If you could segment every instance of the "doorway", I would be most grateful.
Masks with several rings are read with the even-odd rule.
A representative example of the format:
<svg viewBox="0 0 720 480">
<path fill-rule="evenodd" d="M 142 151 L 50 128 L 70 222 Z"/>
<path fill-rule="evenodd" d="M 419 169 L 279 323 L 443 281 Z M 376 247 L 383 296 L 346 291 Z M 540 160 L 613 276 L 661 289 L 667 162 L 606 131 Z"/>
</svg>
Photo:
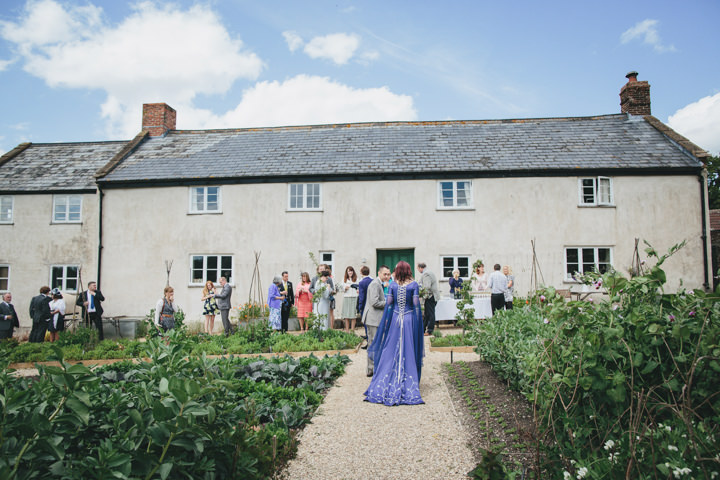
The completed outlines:
<svg viewBox="0 0 720 480">
<path fill-rule="evenodd" d="M 411 268 L 411 272 L 415 272 L 414 257 L 414 248 L 409 249 L 377 249 L 376 254 L 377 263 L 376 264 L 376 270 L 379 269 L 380 265 L 386 265 L 390 268 L 391 272 L 394 270 L 397 263 L 402 260 L 407 262 Z"/>
</svg>

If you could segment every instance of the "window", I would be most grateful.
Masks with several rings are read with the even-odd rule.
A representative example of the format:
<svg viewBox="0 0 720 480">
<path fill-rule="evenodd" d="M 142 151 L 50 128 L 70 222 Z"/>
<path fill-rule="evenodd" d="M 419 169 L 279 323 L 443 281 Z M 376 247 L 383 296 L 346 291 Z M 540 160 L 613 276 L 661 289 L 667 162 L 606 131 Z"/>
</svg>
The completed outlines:
<svg viewBox="0 0 720 480">
<path fill-rule="evenodd" d="M 443 209 L 464 209 L 472 207 L 472 181 L 440 181 L 438 184 L 438 208 Z"/>
<path fill-rule="evenodd" d="M 193 255 L 191 258 L 191 284 L 196 285 L 204 285 L 207 280 L 217 283 L 222 276 L 226 277 L 228 283 L 233 283 L 233 257 L 230 255 Z"/>
<path fill-rule="evenodd" d="M 55 195 L 53 199 L 53 223 L 79 223 L 81 220 L 82 195 Z"/>
<path fill-rule="evenodd" d="M 338 278 L 344 278 L 344 272 L 342 272 L 342 276 L 339 277 L 335 271 L 334 264 L 334 253 L 326 251 L 324 252 L 320 251 L 320 263 L 329 265 L 333 276 L 337 279 Z"/>
<path fill-rule="evenodd" d="M 581 206 L 613 205 L 612 179 L 606 177 L 595 177 L 591 178 L 579 178 L 579 200 Z"/>
<path fill-rule="evenodd" d="M 0 223 L 12 223 L 13 219 L 13 196 L 0 196 Z"/>
<path fill-rule="evenodd" d="M 461 278 L 467 279 L 470 275 L 470 256 L 442 256 L 442 263 L 443 267 L 442 272 L 442 278 L 447 280 L 452 277 L 453 270 L 459 270 Z"/>
<path fill-rule="evenodd" d="M 566 280 L 572 281 L 574 273 L 584 274 L 592 272 L 597 272 L 602 274 L 608 272 L 612 267 L 612 249 L 608 247 L 568 247 L 565 249 L 566 263 Z"/>
<path fill-rule="evenodd" d="M 79 267 L 75 265 L 57 265 L 51 267 L 51 271 L 50 288 L 58 288 L 63 291 L 77 291 L 78 285 L 78 275 Z"/>
<path fill-rule="evenodd" d="M 9 291 L 10 270 L 10 266 L 6 264 L 4 265 L 0 265 L 0 291 L 5 292 Z"/>
<path fill-rule="evenodd" d="M 190 213 L 221 213 L 221 187 L 190 187 Z"/>
<path fill-rule="evenodd" d="M 289 184 L 289 210 L 321 210 L 321 184 Z"/>
</svg>

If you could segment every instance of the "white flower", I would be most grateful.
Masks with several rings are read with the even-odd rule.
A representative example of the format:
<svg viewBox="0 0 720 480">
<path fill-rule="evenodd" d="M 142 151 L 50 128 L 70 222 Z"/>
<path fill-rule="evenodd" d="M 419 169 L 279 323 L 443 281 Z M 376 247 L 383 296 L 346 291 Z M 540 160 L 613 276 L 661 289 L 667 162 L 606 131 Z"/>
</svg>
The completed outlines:
<svg viewBox="0 0 720 480">
<path fill-rule="evenodd" d="M 678 448 L 676 446 L 672 445 L 668 445 L 667 449 L 670 451 L 678 451 Z"/>
<path fill-rule="evenodd" d="M 605 443 L 604 448 L 606 450 L 610 450 L 614 448 L 615 444 L 615 442 L 611 439 Z"/>
<path fill-rule="evenodd" d="M 689 290 L 687 293 L 690 295 L 694 295 L 694 290 Z"/>
<path fill-rule="evenodd" d="M 683 467 L 685 468 L 677 469 L 677 468 L 673 470 L 673 475 L 675 478 L 679 478 L 682 476 L 692 473 L 692 470 L 687 467 Z"/>
<path fill-rule="evenodd" d="M 544 324 L 548 324 L 549 322 L 550 321 L 546 318 L 542 320 L 544 321 L 543 322 Z"/>
<path fill-rule="evenodd" d="M 613 463 L 617 463 L 616 455 L 618 455 L 614 453 L 611 453 L 608 457 L 608 461 L 612 462 Z"/>
<path fill-rule="evenodd" d="M 576 479 L 581 479 L 585 477 L 588 473 L 588 469 L 585 467 L 581 467 L 578 471 Z"/>
<path fill-rule="evenodd" d="M 563 472 L 564 480 L 570 480 L 572 477 L 572 475 L 567 471 L 565 471 Z"/>
</svg>

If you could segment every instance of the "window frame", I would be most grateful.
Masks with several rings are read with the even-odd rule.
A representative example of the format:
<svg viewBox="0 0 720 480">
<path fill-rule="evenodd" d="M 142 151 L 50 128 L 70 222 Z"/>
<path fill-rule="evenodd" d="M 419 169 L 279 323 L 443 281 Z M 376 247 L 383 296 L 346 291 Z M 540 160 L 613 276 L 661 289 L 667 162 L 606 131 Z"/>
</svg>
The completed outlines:
<svg viewBox="0 0 720 480">
<path fill-rule="evenodd" d="M 613 181 L 612 177 L 600 176 L 594 177 L 578 177 L 578 206 L 583 207 L 599 207 L 614 206 L 614 192 Z M 585 202 L 585 195 L 584 191 L 585 187 L 582 183 L 586 180 L 593 180 L 592 191 L 593 202 Z M 604 181 L 607 186 L 607 199 L 602 199 L 600 198 Z"/>
<path fill-rule="evenodd" d="M 314 183 L 288 183 L 287 211 L 297 212 L 300 211 L 323 211 L 323 187 L 322 183 Z M 307 207 L 309 197 L 307 189 L 308 185 L 313 185 L 317 186 L 318 207 Z M 301 207 L 293 207 L 292 202 L 293 198 L 299 195 L 293 195 L 293 187 L 302 186 L 303 188 L 301 195 L 303 206 Z"/>
<path fill-rule="evenodd" d="M 235 271 L 234 260 L 234 255 L 222 253 L 218 254 L 213 253 L 209 254 L 194 253 L 189 255 L 189 280 L 188 285 L 192 287 L 203 287 L 208 278 L 208 258 L 214 257 L 217 258 L 217 278 L 212 282 L 216 284 L 219 282 L 220 277 L 225 276 L 223 273 L 222 261 L 223 257 L 230 257 L 230 274 L 228 282 L 231 286 L 234 286 L 234 275 Z M 194 261 L 195 257 L 203 257 L 202 278 L 199 282 L 196 282 L 193 276 L 195 270 L 194 265 Z"/>
<path fill-rule="evenodd" d="M 210 185 L 206 186 L 193 186 L 189 187 L 189 199 L 188 214 L 222 214 L 222 190 L 221 186 Z M 217 188 L 217 210 L 211 210 L 207 208 L 208 202 L 208 188 Z M 203 208 L 197 208 L 198 206 L 196 201 L 197 197 L 196 193 L 199 189 L 203 189 Z"/>
<path fill-rule="evenodd" d="M 332 275 L 338 278 L 335 269 L 335 262 L 334 251 L 325 250 L 323 251 L 319 251 L 320 264 L 326 264 L 330 267 Z M 329 256 L 329 260 L 325 258 L 326 255 Z M 344 271 L 343 274 L 344 277 Z"/>
<path fill-rule="evenodd" d="M 437 180 L 437 210 L 474 210 L 473 180 L 469 179 L 457 179 L 455 180 Z M 444 205 L 443 186 L 444 183 L 452 183 L 453 192 L 452 199 L 452 205 L 448 206 Z M 468 188 L 465 190 L 466 194 L 467 205 L 458 205 L 458 185 L 460 182 L 469 183 Z"/>
<path fill-rule="evenodd" d="M 10 287 L 11 270 L 11 266 L 12 265 L 3 263 L 4 264 L 0 264 L 0 269 L 3 268 L 7 268 L 7 276 L 5 277 L 0 277 L 0 292 L 5 293 L 11 290 Z M 2 283 L 1 283 L 4 279 L 6 282 L 6 287 L 4 290 L 2 287 Z"/>
<path fill-rule="evenodd" d="M 78 292 L 80 281 L 80 265 L 74 264 L 51 264 L 49 272 L 49 280 L 48 285 L 52 288 L 58 288 L 62 291 L 67 292 Z M 67 272 L 68 268 L 76 268 L 76 276 L 74 277 L 75 283 L 75 288 L 68 288 L 67 283 L 69 278 Z M 57 268 L 62 268 L 61 284 L 59 286 L 54 284 L 54 274 L 53 270 Z"/>
<path fill-rule="evenodd" d="M 14 196 L 10 195 L 0 195 L 0 224 L 13 224 L 14 212 Z M 10 206 L 9 211 L 9 219 L 3 219 L 3 215 L 2 210 L 3 202 L 7 199 L 9 199 Z"/>
<path fill-rule="evenodd" d="M 456 269 L 460 270 L 461 274 L 460 277 L 463 281 L 467 281 L 470 277 L 472 273 L 472 265 L 470 261 L 471 255 L 462 254 L 448 255 L 440 255 L 441 275 L 440 280 L 447 281 L 452 277 L 452 271 Z M 445 276 L 445 258 L 453 258 L 453 266 L 451 270 L 449 276 Z M 466 259 L 467 263 L 466 267 L 460 267 L 458 260 L 462 258 Z M 462 275 L 462 269 L 467 268 L 467 275 L 465 276 Z"/>
<path fill-rule="evenodd" d="M 51 216 L 51 224 L 82 224 L 83 194 L 54 194 L 53 198 Z M 70 220 L 70 198 L 76 197 L 80 199 L 79 212 L 79 218 L 76 220 Z M 67 202 L 65 212 L 65 220 L 56 220 L 56 212 L 57 200 L 61 198 L 65 198 Z"/>
<path fill-rule="evenodd" d="M 577 273 L 583 275 L 592 271 L 601 272 L 600 265 L 607 265 L 605 272 L 613 269 L 613 247 L 605 245 L 597 246 L 585 246 L 568 246 L 564 247 L 564 282 L 575 283 L 580 283 L 573 277 L 573 273 Z M 585 271 L 584 265 L 588 263 L 588 262 L 583 261 L 583 249 L 593 249 L 593 270 Z M 608 256 L 609 260 L 606 262 L 599 262 L 600 257 L 599 253 L 600 249 L 608 251 Z M 568 251 L 575 250 L 577 254 L 577 262 L 568 262 Z M 568 270 L 570 264 L 577 264 L 578 268 L 577 272 L 570 273 Z"/>
</svg>

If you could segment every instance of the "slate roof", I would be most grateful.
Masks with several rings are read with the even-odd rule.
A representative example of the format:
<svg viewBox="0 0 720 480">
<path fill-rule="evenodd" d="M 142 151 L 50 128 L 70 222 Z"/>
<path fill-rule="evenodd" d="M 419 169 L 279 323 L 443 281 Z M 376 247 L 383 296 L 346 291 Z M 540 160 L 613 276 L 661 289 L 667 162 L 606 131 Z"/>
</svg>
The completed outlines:
<svg viewBox="0 0 720 480">
<path fill-rule="evenodd" d="M 38 144 L 22 144 L 0 157 L 0 192 L 72 191 L 95 190 L 96 186 L 94 175 L 97 170 L 111 160 L 114 155 L 128 142 L 120 141 Z"/>
<path fill-rule="evenodd" d="M 615 114 L 594 117 L 475 121 L 407 122 L 370 123 L 288 127 L 190 131 L 175 130 L 162 137 L 148 137 L 98 181 L 102 183 L 182 182 L 227 179 L 238 181 L 278 181 L 278 177 L 355 178 L 390 177 L 400 175 L 472 174 L 476 176 L 572 174 L 580 170 L 675 171 L 699 171 L 702 163 L 661 128 L 668 128 L 652 117 Z"/>
</svg>

